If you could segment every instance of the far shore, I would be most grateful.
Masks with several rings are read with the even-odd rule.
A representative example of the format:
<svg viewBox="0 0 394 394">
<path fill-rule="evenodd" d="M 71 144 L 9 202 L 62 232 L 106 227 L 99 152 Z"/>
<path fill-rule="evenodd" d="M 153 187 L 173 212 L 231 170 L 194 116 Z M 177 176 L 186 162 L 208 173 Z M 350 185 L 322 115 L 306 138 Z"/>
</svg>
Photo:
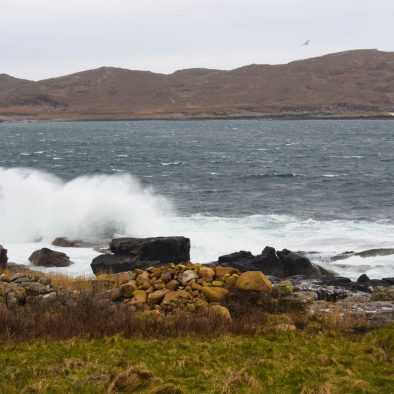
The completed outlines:
<svg viewBox="0 0 394 394">
<path fill-rule="evenodd" d="M 334 120 L 394 120 L 394 115 L 390 114 L 368 114 L 364 115 L 360 114 L 342 115 L 318 115 L 311 113 L 299 114 L 301 115 L 291 114 L 275 114 L 257 115 L 215 116 L 203 115 L 205 116 L 190 116 L 174 115 L 166 116 L 118 117 L 102 117 L 99 115 L 96 117 L 82 117 L 50 118 L 16 117 L 0 116 L 0 123 L 36 123 L 59 122 L 100 122 L 104 121 L 108 122 L 131 121 L 196 121 L 219 120 L 250 120 L 287 121 L 323 120 L 327 121 Z"/>
</svg>

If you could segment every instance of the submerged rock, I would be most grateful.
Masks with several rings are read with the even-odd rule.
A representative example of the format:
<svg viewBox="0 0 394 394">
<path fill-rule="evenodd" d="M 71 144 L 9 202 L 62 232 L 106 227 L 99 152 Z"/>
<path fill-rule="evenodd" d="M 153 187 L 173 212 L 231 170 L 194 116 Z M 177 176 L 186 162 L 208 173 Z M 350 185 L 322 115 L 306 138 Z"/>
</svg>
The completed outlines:
<svg viewBox="0 0 394 394">
<path fill-rule="evenodd" d="M 68 267 L 71 263 L 69 257 L 65 253 L 54 251 L 50 249 L 46 248 L 41 249 L 36 251 L 29 257 L 29 261 L 33 264 L 37 266 L 54 267 Z"/>
<path fill-rule="evenodd" d="M 60 247 L 82 247 L 83 243 L 82 241 L 78 240 L 71 240 L 65 237 L 57 237 L 52 243 L 52 245 Z"/>
<path fill-rule="evenodd" d="M 394 248 L 374 248 L 376 249 L 371 249 L 359 252 L 348 251 L 332 257 L 331 258 L 332 261 L 343 260 L 353 256 L 356 256 L 364 258 L 380 256 L 383 256 L 394 255 Z"/>
</svg>

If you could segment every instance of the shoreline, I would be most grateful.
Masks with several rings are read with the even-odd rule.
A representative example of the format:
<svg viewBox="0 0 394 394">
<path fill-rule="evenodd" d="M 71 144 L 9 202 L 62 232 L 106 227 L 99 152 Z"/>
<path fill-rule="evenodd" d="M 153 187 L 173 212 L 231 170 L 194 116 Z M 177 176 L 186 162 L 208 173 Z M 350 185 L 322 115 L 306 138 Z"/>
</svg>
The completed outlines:
<svg viewBox="0 0 394 394">
<path fill-rule="evenodd" d="M 298 115 L 277 115 L 271 114 L 269 115 L 253 115 L 249 116 L 245 115 L 235 116 L 190 116 L 182 117 L 178 116 L 164 117 L 156 117 L 152 116 L 144 117 L 135 117 L 115 118 L 111 117 L 95 118 L 65 118 L 43 119 L 36 119 L 32 118 L 20 119 L 13 118 L 9 119 L 0 119 L 0 123 L 43 123 L 82 122 L 126 122 L 149 121 L 207 121 L 211 120 L 214 121 L 221 120 L 225 121 L 238 120 L 284 121 L 309 121 L 352 120 L 394 120 L 394 115 L 375 115 L 333 116 L 313 116 L 312 114 Z"/>
</svg>

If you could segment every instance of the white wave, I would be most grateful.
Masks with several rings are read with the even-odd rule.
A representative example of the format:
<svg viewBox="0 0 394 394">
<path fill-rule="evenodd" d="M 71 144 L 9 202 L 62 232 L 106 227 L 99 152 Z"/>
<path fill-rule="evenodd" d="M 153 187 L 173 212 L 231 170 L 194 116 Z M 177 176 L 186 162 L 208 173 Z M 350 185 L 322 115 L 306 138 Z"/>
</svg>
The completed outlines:
<svg viewBox="0 0 394 394">
<path fill-rule="evenodd" d="M 0 168 L 0 242 L 31 242 L 39 239 L 50 240 L 58 236 L 67 236 L 73 238 L 95 239 L 117 233 L 131 234 L 137 236 L 144 236 L 151 233 L 159 233 L 164 226 L 164 218 L 172 212 L 171 204 L 164 198 L 147 189 L 143 189 L 137 180 L 131 176 L 126 174 L 109 176 L 103 175 L 89 177 L 85 176 L 66 182 L 52 175 L 40 171 L 28 169 L 8 169 Z"/>
<path fill-rule="evenodd" d="M 182 163 L 178 161 L 174 161 L 176 162 L 161 162 L 161 165 L 164 166 L 176 166 Z"/>
<path fill-rule="evenodd" d="M 0 167 L 0 242 L 10 250 L 10 260 L 25 264 L 31 252 L 43 245 L 48 246 L 55 237 L 62 236 L 77 239 L 97 239 L 114 236 L 133 236 L 137 237 L 182 235 L 191 238 L 191 257 L 193 262 L 207 262 L 216 260 L 218 256 L 240 250 L 248 250 L 258 255 L 267 244 L 278 249 L 287 248 L 296 251 L 319 251 L 310 256 L 343 275 L 356 278 L 367 265 L 371 277 L 394 276 L 393 256 L 372 257 L 363 259 L 355 257 L 331 264 L 327 257 L 346 251 L 360 251 L 375 248 L 394 248 L 394 224 L 387 223 L 343 220 L 321 221 L 310 219 L 306 220 L 284 215 L 257 215 L 242 217 L 217 217 L 198 214 L 189 216 L 178 216 L 168 200 L 149 189 L 144 189 L 133 176 L 125 174 L 117 175 L 85 176 L 66 182 L 54 176 L 37 170 L 19 169 L 5 169 Z M 96 252 L 71 249 L 66 251 L 77 264 L 62 270 L 69 273 L 90 273 L 89 265 Z M 40 243 L 33 242 L 41 239 Z"/>
</svg>

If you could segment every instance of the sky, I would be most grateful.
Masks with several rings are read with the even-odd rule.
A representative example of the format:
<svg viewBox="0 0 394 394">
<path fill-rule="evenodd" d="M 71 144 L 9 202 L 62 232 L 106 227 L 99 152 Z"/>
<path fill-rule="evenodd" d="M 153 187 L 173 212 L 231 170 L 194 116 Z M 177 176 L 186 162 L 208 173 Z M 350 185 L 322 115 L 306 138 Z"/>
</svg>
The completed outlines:
<svg viewBox="0 0 394 394">
<path fill-rule="evenodd" d="M 375 48 L 386 51 L 394 51 L 394 0 L 110 0 L 0 0 L 0 73 L 5 73 L 21 78 L 39 80 L 103 66 L 110 66 L 167 73 L 180 69 L 196 67 L 231 69 L 250 64 L 277 64 L 352 49 Z M 305 46 L 300 45 L 309 39 L 310 45 Z"/>
</svg>

